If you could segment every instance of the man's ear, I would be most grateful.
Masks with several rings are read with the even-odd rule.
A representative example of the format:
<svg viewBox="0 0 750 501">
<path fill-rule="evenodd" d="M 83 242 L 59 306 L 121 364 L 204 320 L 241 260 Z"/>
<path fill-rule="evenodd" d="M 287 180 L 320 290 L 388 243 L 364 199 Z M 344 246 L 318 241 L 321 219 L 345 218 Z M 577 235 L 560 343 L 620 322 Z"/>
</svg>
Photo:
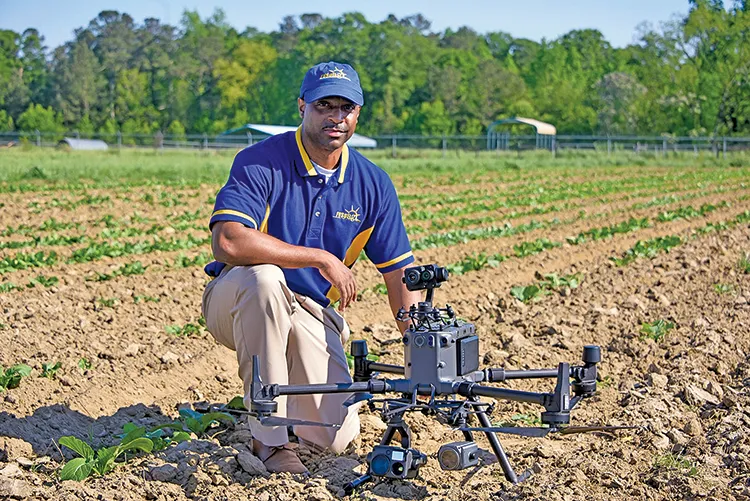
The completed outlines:
<svg viewBox="0 0 750 501">
<path fill-rule="evenodd" d="M 301 98 L 298 98 L 298 105 L 299 113 L 301 118 L 304 118 L 304 113 L 306 105 L 305 101 Z"/>
</svg>

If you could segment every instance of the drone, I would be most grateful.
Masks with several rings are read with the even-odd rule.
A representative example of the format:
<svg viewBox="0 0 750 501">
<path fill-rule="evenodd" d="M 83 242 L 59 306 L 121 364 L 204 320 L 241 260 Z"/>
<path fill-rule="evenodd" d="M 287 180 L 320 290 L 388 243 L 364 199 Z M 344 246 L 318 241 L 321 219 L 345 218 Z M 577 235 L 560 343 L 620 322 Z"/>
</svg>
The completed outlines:
<svg viewBox="0 0 750 501">
<path fill-rule="evenodd" d="M 582 400 L 595 394 L 597 387 L 597 365 L 601 359 L 600 346 L 585 345 L 582 356 L 583 365 L 577 366 L 562 362 L 552 369 L 508 370 L 501 368 L 479 369 L 479 341 L 474 324 L 460 320 L 450 305 L 440 308 L 433 306 L 434 290 L 448 279 L 448 269 L 432 264 L 406 268 L 402 280 L 410 291 L 427 290 L 425 301 L 398 311 L 397 320 L 410 322 L 401 339 L 404 346 L 404 366 L 369 361 L 366 340 L 354 340 L 350 346 L 354 363 L 353 382 L 297 385 L 266 384 L 261 380 L 259 356 L 254 355 L 250 393 L 250 408 L 247 412 L 265 426 L 340 426 L 332 424 L 273 416 L 277 409 L 275 398 L 284 395 L 352 393 L 343 405 L 348 407 L 366 401 L 372 410 L 379 412 L 387 427 L 379 444 L 366 456 L 367 472 L 344 487 L 346 495 L 352 494 L 356 488 L 376 477 L 395 479 L 414 479 L 428 456 L 413 447 L 411 431 L 404 419 L 406 413 L 419 411 L 462 433 L 465 440 L 442 445 L 436 456 L 442 470 L 460 470 L 478 466 L 479 452 L 473 433 L 484 433 L 507 480 L 513 484 L 524 482 L 532 473 L 531 469 L 518 474 L 513 468 L 498 438 L 497 433 L 529 437 L 542 437 L 554 433 L 565 434 L 631 428 L 622 426 L 569 427 L 571 410 Z M 542 427 L 505 427 L 492 425 L 489 417 L 495 404 L 481 401 L 480 397 L 536 404 L 544 408 L 541 414 Z M 541 393 L 489 386 L 481 383 L 500 383 L 511 380 L 553 378 L 556 382 L 553 392 Z M 382 377 L 382 373 L 400 376 L 394 380 Z M 474 416 L 481 426 L 469 426 Z M 375 398 L 384 394 L 397 394 L 393 397 Z M 392 445 L 398 435 L 397 445 Z"/>
</svg>

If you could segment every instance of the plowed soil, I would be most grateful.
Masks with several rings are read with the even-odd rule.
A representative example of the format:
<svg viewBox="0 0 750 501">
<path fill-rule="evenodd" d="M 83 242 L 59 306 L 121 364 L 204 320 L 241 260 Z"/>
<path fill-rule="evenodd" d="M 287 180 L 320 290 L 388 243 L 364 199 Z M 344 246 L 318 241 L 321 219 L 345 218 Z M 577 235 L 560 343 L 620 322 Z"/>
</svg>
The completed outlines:
<svg viewBox="0 0 750 501">
<path fill-rule="evenodd" d="M 417 251 L 417 262 L 447 265 L 479 252 L 512 256 L 498 265 L 454 276 L 436 292 L 436 303 L 450 303 L 459 316 L 475 324 L 481 339 L 480 359 L 484 367 L 553 368 L 560 362 L 579 363 L 584 344 L 602 346 L 598 392 L 573 410 L 571 425 L 631 425 L 636 429 L 542 438 L 500 437 L 516 471 L 533 470 L 535 474 L 517 486 L 506 481 L 485 440 L 477 440 L 484 452 L 478 467 L 458 472 L 441 471 L 435 456 L 441 444 L 462 439 L 460 434 L 417 412 L 408 416 L 415 447 L 428 455 L 428 462 L 411 482 L 377 480 L 360 487 L 353 499 L 518 500 L 749 500 L 750 496 L 750 279 L 746 264 L 750 257 L 749 218 L 736 218 L 750 208 L 745 185 L 732 176 L 711 186 L 681 183 L 668 190 L 629 199 L 626 192 L 577 200 L 575 210 L 514 219 L 511 224 L 559 219 L 559 224 L 521 234 Z M 215 343 L 205 329 L 189 336 L 175 336 L 173 327 L 199 323 L 201 294 L 207 279 L 199 265 L 179 267 L 174 260 L 210 251 L 207 245 L 176 251 L 126 255 L 73 264 L 66 261 L 82 244 L 0 249 L 0 260 L 21 252 L 56 251 L 61 257 L 54 266 L 9 271 L 0 276 L 0 284 L 12 282 L 20 288 L 0 293 L 0 367 L 26 362 L 35 370 L 17 387 L 0 394 L 0 499 L 204 500 L 340 499 L 344 485 L 366 471 L 365 457 L 385 429 L 380 417 L 363 407 L 361 444 L 342 455 L 302 450 L 310 475 L 265 474 L 250 453 L 250 436 L 246 422 L 214 428 L 211 438 L 194 439 L 159 452 L 135 456 L 108 475 L 81 482 L 58 480 L 59 467 L 73 455 L 56 444 L 61 436 L 74 435 L 96 445 L 112 445 L 126 422 L 148 427 L 173 421 L 180 407 L 226 402 L 242 392 L 234 353 Z M 209 236 L 204 228 L 217 185 L 192 188 L 138 188 L 85 193 L 100 201 L 66 208 L 59 200 L 82 200 L 83 192 L 36 192 L 8 194 L 0 218 L 0 229 L 32 226 L 26 235 L 8 231 L 0 244 L 53 233 L 37 227 L 45 220 L 80 223 L 79 227 L 55 231 L 59 235 L 85 235 L 92 241 L 105 242 L 103 216 L 110 213 L 121 229 L 160 226 L 153 235 L 125 236 L 119 242 Z M 371 290 L 379 281 L 375 268 L 367 261 L 354 268 L 363 295 L 345 314 L 355 339 L 365 339 L 383 363 L 403 364 L 403 351 L 384 296 Z M 550 274 L 580 274 L 580 286 L 553 291 L 526 304 L 510 296 L 512 286 L 529 285 Z M 670 250 L 618 267 L 612 262 L 641 240 L 676 234 L 683 242 Z M 631 217 L 648 217 L 651 227 L 577 245 L 564 242 L 580 232 L 624 221 Z M 538 425 L 539 407 L 498 401 L 491 421 L 527 426 Z M 655 222 L 660 211 L 725 203 L 704 216 Z M 513 245 L 545 237 L 564 245 L 525 257 L 513 257 Z M 668 176 L 664 167 L 612 170 L 598 175 L 600 179 L 625 180 L 631 175 Z M 146 267 L 145 274 L 93 280 L 136 260 Z M 552 391 L 549 380 L 505 384 L 518 390 Z M 661 320 L 674 326 L 662 336 L 647 336 L 642 325 Z M 694 198 L 647 207 L 632 206 L 674 193 Z M 54 378 L 40 377 L 43 362 L 63 364 Z M 523 186 L 525 175 L 495 179 L 500 186 Z M 598 178 L 568 173 L 559 178 L 576 185 Z M 194 227 L 175 230 L 182 214 L 193 213 Z M 33 281 L 41 274 L 59 281 L 47 287 Z M 421 193 L 422 187 L 399 188 L 401 195 Z M 491 200 L 503 190 L 484 187 Z M 462 189 L 449 185 L 445 193 L 459 194 Z M 86 369 L 77 365 L 82 358 L 92 364 Z M 396 178 L 396 187 L 409 186 L 404 179 Z M 494 226 L 504 224 L 501 211 Z"/>
</svg>

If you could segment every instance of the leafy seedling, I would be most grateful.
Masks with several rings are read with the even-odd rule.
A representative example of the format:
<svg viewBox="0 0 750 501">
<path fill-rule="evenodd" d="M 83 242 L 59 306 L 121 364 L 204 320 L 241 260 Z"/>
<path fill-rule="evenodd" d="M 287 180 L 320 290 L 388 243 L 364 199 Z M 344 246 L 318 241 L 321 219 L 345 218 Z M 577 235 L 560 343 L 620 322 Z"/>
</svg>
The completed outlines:
<svg viewBox="0 0 750 501">
<path fill-rule="evenodd" d="M 175 325 L 170 325 L 165 327 L 165 331 L 170 334 L 180 337 L 187 337 L 201 333 L 201 326 L 192 323 L 188 323 L 183 326 Z"/>
<path fill-rule="evenodd" d="M 650 338 L 659 343 L 666 335 L 669 331 L 675 327 L 675 323 L 668 321 L 664 321 L 662 318 L 652 323 L 648 323 L 644 322 L 641 327 L 641 333 L 643 338 Z"/>
<path fill-rule="evenodd" d="M 92 368 L 92 364 L 89 360 L 85 358 L 81 358 L 78 362 L 77 364 L 80 370 L 84 372 L 91 369 Z"/>
<path fill-rule="evenodd" d="M 122 438 L 121 443 L 115 446 L 103 448 L 96 451 L 87 443 L 73 436 L 60 437 L 59 444 L 72 450 L 80 456 L 67 462 L 60 472 L 60 479 L 82 481 L 94 473 L 102 477 L 113 470 L 119 457 L 127 452 L 134 451 L 151 452 L 153 448 L 153 441 L 145 437 L 128 434 Z"/>
<path fill-rule="evenodd" d="M 200 438 L 204 436 L 214 423 L 218 423 L 222 421 L 231 423 L 235 423 L 235 418 L 229 414 L 224 412 L 218 412 L 200 413 L 191 409 L 180 409 L 179 414 L 180 415 L 179 422 L 182 426 L 182 430 L 186 429 L 193 433 Z"/>
<path fill-rule="evenodd" d="M 62 366 L 61 361 L 54 364 L 50 363 L 42 363 L 42 372 L 39 377 L 45 377 L 49 379 L 53 379 L 56 378 L 56 373 Z"/>
<path fill-rule="evenodd" d="M 524 303 L 528 303 L 533 300 L 537 300 L 543 293 L 543 289 L 536 285 L 530 285 L 528 286 L 516 286 L 511 288 L 511 295 L 515 298 L 519 300 Z"/>
<path fill-rule="evenodd" d="M 17 388 L 20 384 L 22 378 L 29 376 L 32 370 L 30 366 L 23 364 L 18 364 L 4 370 L 3 372 L 0 366 L 0 392 L 10 389 Z"/>
</svg>

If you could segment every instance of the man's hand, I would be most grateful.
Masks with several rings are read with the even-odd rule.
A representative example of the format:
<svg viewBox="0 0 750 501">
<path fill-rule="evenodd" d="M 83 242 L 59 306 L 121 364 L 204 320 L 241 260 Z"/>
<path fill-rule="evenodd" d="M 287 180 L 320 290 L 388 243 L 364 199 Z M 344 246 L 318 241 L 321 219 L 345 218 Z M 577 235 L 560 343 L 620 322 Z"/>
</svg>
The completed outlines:
<svg viewBox="0 0 750 501">
<path fill-rule="evenodd" d="M 340 294 L 339 311 L 344 311 L 344 309 L 356 300 L 357 290 L 357 285 L 352 271 L 341 261 L 332 254 L 327 254 L 331 257 L 325 260 L 318 268 L 322 276 L 338 290 Z"/>
</svg>

